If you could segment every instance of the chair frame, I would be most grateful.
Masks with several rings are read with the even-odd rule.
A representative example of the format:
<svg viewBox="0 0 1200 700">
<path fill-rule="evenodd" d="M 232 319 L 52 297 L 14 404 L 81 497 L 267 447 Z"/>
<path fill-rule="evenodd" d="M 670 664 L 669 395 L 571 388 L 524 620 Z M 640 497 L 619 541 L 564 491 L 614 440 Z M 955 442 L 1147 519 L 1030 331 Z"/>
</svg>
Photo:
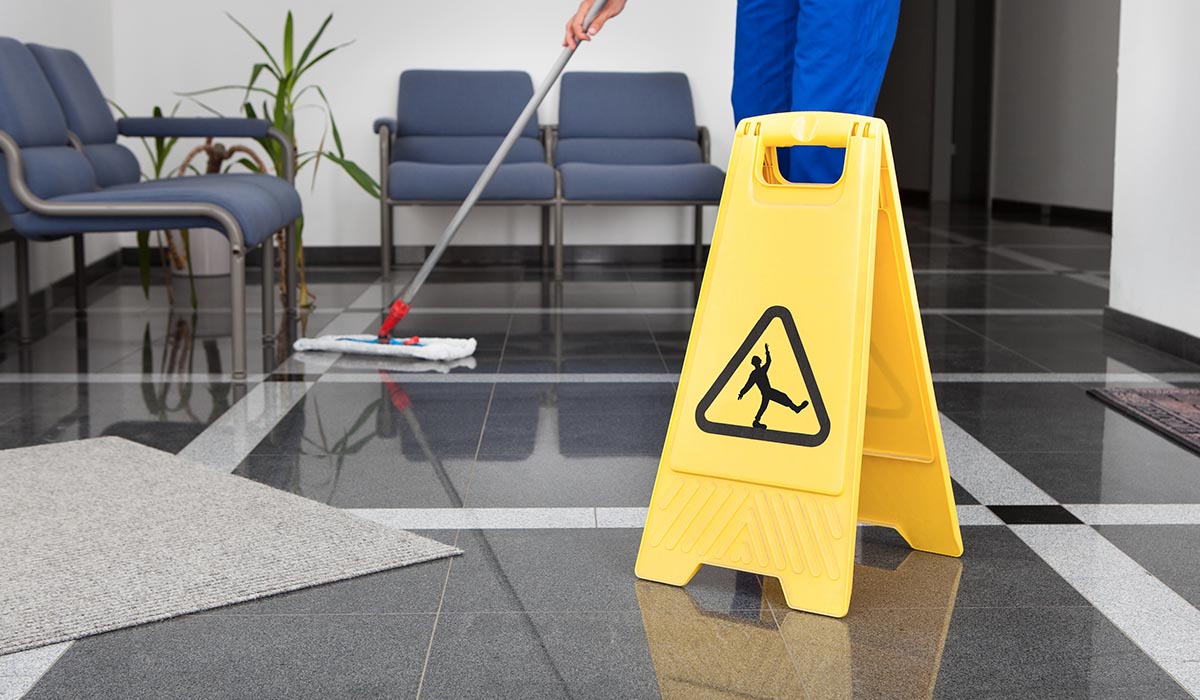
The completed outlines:
<svg viewBox="0 0 1200 700">
<path fill-rule="evenodd" d="M 239 224 L 231 212 L 215 204 L 191 202 L 55 202 L 42 199 L 30 189 L 24 175 L 24 163 L 21 147 L 10 134 L 0 129 L 0 152 L 4 157 L 11 188 L 17 200 L 29 211 L 44 216 L 68 218 L 77 217 L 203 217 L 219 222 L 230 242 L 231 265 L 232 359 L 232 377 L 238 382 L 246 379 L 245 239 Z M 28 239 L 18 236 L 17 249 L 19 332 L 21 343 L 31 340 L 28 262 Z M 263 326 L 264 341 L 274 340 L 274 304 L 273 261 L 266 255 L 262 266 Z M 291 141 L 281 130 L 271 126 L 266 135 L 280 144 L 284 157 L 284 177 L 290 184 L 295 182 L 295 155 Z M 75 284 L 77 309 L 85 305 L 83 234 L 74 234 Z M 288 255 L 286 263 L 285 311 L 289 316 L 296 317 L 296 255 Z M 290 252 L 295 250 L 296 222 L 292 221 L 286 228 Z M 71 145 L 78 147 L 78 137 L 69 133 Z M 270 236 L 263 246 L 269 245 Z"/>
<path fill-rule="evenodd" d="M 540 129 L 540 137 L 548 164 L 555 170 L 555 196 L 550 200 L 479 200 L 476 206 L 529 205 L 541 207 L 542 262 L 544 266 L 550 265 L 550 238 L 553 231 L 553 267 L 555 280 L 563 280 L 565 263 L 564 210 L 566 206 L 677 206 L 693 208 L 693 262 L 700 266 L 704 260 L 703 227 L 703 210 L 705 206 L 718 206 L 721 200 L 569 200 L 563 195 L 561 174 L 554 163 L 554 148 L 558 139 L 558 125 L 543 125 Z M 457 202 L 440 200 L 395 200 L 388 196 L 388 168 L 391 162 L 391 151 L 395 136 L 385 124 L 379 128 L 381 187 L 380 207 L 381 243 L 381 272 L 386 276 L 390 274 L 394 253 L 393 234 L 393 209 L 398 206 L 457 206 Z M 700 147 L 703 163 L 711 163 L 711 137 L 707 127 L 698 125 L 696 140 Z"/>
</svg>

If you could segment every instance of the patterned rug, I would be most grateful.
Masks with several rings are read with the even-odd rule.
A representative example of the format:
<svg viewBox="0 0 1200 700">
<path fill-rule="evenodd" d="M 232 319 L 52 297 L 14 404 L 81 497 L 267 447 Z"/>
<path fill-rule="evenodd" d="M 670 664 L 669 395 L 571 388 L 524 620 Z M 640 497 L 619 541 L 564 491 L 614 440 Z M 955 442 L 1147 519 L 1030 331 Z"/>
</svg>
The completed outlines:
<svg viewBox="0 0 1200 700">
<path fill-rule="evenodd" d="M 1117 388 L 1118 389 L 1089 390 L 1089 394 L 1150 427 L 1191 450 L 1200 453 L 1200 389 L 1185 388 L 1147 389 Z"/>
</svg>

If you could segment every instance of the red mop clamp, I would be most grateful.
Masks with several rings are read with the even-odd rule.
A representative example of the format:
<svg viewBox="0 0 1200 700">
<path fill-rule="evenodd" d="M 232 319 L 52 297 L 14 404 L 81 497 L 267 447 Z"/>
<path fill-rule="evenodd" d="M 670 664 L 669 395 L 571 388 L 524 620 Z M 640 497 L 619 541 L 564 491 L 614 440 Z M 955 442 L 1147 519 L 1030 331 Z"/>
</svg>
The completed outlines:
<svg viewBox="0 0 1200 700">
<path fill-rule="evenodd" d="M 391 331 L 408 313 L 410 309 L 410 305 L 404 302 L 403 298 L 397 298 L 393 303 L 386 318 L 378 331 L 377 343 L 382 344 L 390 344 L 391 339 L 390 335 Z"/>
</svg>

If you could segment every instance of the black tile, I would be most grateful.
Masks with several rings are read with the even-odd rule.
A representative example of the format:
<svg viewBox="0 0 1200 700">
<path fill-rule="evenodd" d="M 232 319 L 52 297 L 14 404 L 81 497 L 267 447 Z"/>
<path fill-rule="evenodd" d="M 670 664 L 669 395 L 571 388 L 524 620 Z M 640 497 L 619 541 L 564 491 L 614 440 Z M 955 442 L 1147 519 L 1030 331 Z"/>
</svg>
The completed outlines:
<svg viewBox="0 0 1200 700">
<path fill-rule="evenodd" d="M 1195 573 L 1200 570 L 1200 549 L 1196 545 L 1200 540 L 1200 525 L 1101 525 L 1094 528 L 1153 575 L 1171 588 L 1193 606 L 1200 607 L 1200 578 Z"/>
<path fill-rule="evenodd" d="M 956 316 L 953 320 L 989 338 L 1027 359 L 1055 372 L 1087 372 L 1132 371 L 1152 372 L 1179 371 L 1198 371 L 1200 367 L 1180 358 L 1155 350 L 1124 337 L 1105 331 L 1097 325 L 1100 317 L 1041 316 Z"/>
<path fill-rule="evenodd" d="M 445 613 L 440 614 L 422 687 L 422 697 L 455 699 L 480 698 L 647 698 L 659 696 L 659 686 L 639 613 Z"/>
<path fill-rule="evenodd" d="M 990 505 L 988 507 L 1005 523 L 1011 525 L 1067 524 L 1083 524 L 1078 518 L 1060 505 Z"/>
<path fill-rule="evenodd" d="M 160 700 L 171 698 L 258 698 L 321 699 L 350 697 L 414 698 L 436 615 L 422 615 L 194 615 L 95 636 L 75 642 L 25 697 L 30 699 L 109 698 Z"/>
<path fill-rule="evenodd" d="M 1200 456 L 1180 447 L 1137 424 L 1114 414 L 1114 418 L 1105 418 L 1099 449 L 1085 451 L 998 452 L 1000 457 L 1061 503 L 1200 503 Z"/>
<path fill-rule="evenodd" d="M 1047 246 L 1029 247 L 1023 247 L 1019 245 L 1011 245 L 1010 248 L 1024 254 L 1033 256 L 1078 270 L 1109 270 L 1110 252 L 1107 248 L 1083 248 L 1070 246 L 1054 247 Z"/>
</svg>

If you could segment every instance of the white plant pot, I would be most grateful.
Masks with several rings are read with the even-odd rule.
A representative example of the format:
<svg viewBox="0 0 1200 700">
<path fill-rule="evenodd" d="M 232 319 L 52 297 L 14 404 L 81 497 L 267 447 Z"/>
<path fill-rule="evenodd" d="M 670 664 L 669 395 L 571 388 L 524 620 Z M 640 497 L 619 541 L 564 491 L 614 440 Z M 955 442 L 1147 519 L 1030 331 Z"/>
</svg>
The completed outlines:
<svg viewBox="0 0 1200 700">
<path fill-rule="evenodd" d="M 168 231 L 176 250 L 183 256 L 185 249 L 191 260 L 192 276 L 199 277 L 228 276 L 231 272 L 230 249 L 228 239 L 218 230 L 207 228 L 191 228 L 189 232 L 189 245 L 185 248 L 180 230 Z M 172 271 L 176 276 L 187 277 L 189 271 L 186 268 Z"/>
</svg>

